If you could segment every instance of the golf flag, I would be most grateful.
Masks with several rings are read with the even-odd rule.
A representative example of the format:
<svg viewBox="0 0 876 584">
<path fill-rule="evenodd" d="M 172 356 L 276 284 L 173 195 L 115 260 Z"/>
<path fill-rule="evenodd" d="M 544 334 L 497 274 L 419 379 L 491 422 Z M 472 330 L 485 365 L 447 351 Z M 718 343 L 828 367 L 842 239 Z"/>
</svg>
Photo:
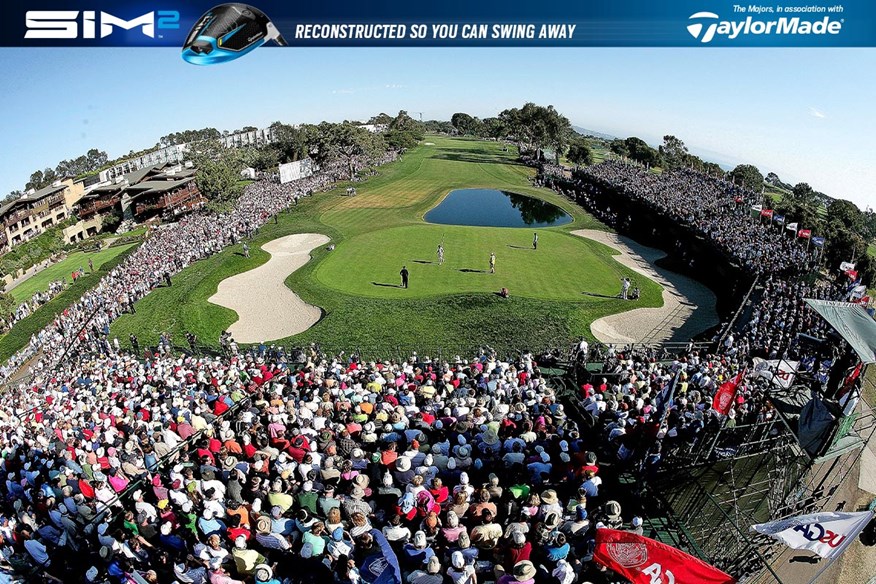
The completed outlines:
<svg viewBox="0 0 876 584">
<path fill-rule="evenodd" d="M 850 270 L 854 270 L 856 265 L 855 263 L 851 262 L 841 262 L 841 263 L 839 267 L 840 271 L 844 272 L 848 272 Z"/>
<path fill-rule="evenodd" d="M 760 216 L 765 217 L 772 218 L 774 213 L 772 209 L 764 209 L 760 211 Z"/>
<path fill-rule="evenodd" d="M 741 382 L 744 376 L 744 370 L 733 379 L 721 385 L 713 398 L 713 408 L 723 415 L 727 415 L 732 407 L 736 394 L 738 386 Z"/>
<path fill-rule="evenodd" d="M 809 229 L 800 229 L 798 233 L 798 237 L 806 239 L 809 239 L 811 236 L 811 230 Z"/>
<path fill-rule="evenodd" d="M 635 584 L 671 583 L 724 584 L 733 584 L 737 581 L 727 574 L 693 556 L 655 540 L 638 535 L 633 532 L 599 527 L 596 531 L 596 543 L 593 558 L 597 563 L 613 571 Z"/>
<path fill-rule="evenodd" d="M 825 237 L 815 236 L 813 237 L 812 238 L 812 244 L 816 246 L 817 247 L 823 247 L 825 242 Z"/>
<path fill-rule="evenodd" d="M 873 511 L 851 513 L 843 512 L 831 512 L 810 514 L 766 523 L 753 525 L 750 530 L 766 535 L 783 542 L 793 549 L 805 549 L 811 551 L 824 558 L 834 558 L 839 556 L 844 550 L 867 525 L 873 517 Z"/>
<path fill-rule="evenodd" d="M 798 229 L 798 224 L 799 223 L 795 222 L 793 223 L 789 223 L 786 225 L 786 229 L 792 231 L 796 232 Z"/>
<path fill-rule="evenodd" d="M 775 222 L 781 225 L 783 225 L 785 221 L 785 216 L 783 215 L 774 215 L 773 220 Z"/>
</svg>

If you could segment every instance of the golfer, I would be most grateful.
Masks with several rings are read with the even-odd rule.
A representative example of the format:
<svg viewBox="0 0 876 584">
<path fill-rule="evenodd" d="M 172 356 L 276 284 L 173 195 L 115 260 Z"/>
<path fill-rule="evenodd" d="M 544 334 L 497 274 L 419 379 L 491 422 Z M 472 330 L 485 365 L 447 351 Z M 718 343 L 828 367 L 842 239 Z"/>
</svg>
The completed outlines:
<svg viewBox="0 0 876 584">
<path fill-rule="evenodd" d="M 443 244 L 439 244 L 437 251 L 438 264 L 443 266 L 444 260 L 444 251 Z"/>
<path fill-rule="evenodd" d="M 406 289 L 408 288 L 408 283 L 409 273 L 405 265 L 403 267 L 400 272 L 401 279 L 402 283 L 402 287 Z"/>
<path fill-rule="evenodd" d="M 494 252 L 491 252 L 489 263 L 490 268 L 490 272 L 491 274 L 495 273 L 495 268 L 496 256 Z"/>
<path fill-rule="evenodd" d="M 532 243 L 534 251 L 535 250 L 537 250 L 538 240 L 538 233 L 536 232 L 534 232 L 533 243 Z"/>
<path fill-rule="evenodd" d="M 627 299 L 629 289 L 631 284 L 629 279 L 625 277 L 621 279 L 622 283 L 621 298 L 623 299 Z"/>
</svg>

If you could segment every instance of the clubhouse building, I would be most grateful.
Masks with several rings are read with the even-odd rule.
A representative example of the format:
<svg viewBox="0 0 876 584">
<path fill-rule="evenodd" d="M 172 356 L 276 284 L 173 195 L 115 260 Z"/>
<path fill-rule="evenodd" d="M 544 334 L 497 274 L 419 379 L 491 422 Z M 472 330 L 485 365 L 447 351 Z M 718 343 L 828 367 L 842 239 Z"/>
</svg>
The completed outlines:
<svg viewBox="0 0 876 584">
<path fill-rule="evenodd" d="M 65 178 L 39 190 L 30 190 L 19 198 L 5 203 L 0 208 L 0 219 L 2 226 L 0 233 L 0 254 L 5 253 L 13 247 L 40 235 L 48 229 L 66 220 L 71 214 L 71 210 L 83 195 L 84 186 L 82 181 L 75 181 L 71 178 Z"/>
</svg>

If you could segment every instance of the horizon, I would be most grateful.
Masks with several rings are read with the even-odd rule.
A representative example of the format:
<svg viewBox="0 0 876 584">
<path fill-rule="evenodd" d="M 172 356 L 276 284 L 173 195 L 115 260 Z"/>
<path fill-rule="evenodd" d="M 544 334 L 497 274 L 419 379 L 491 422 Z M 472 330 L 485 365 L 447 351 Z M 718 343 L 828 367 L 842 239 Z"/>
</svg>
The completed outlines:
<svg viewBox="0 0 876 584">
<path fill-rule="evenodd" d="M 231 131 L 246 126 L 264 127 L 275 121 L 293 124 L 349 120 L 365 121 L 381 112 L 394 115 L 403 108 L 416 120 L 448 120 L 457 111 L 484 118 L 529 101 L 553 106 L 576 126 L 621 138 L 637 136 L 656 147 L 667 133 L 682 139 L 693 154 L 725 166 L 755 164 L 764 176 L 773 171 L 786 183 L 806 182 L 832 198 L 850 200 L 863 210 L 876 204 L 876 168 L 868 161 L 869 136 L 876 127 L 869 103 L 876 94 L 876 81 L 861 73 L 876 65 L 876 51 L 867 48 L 808 51 L 777 49 L 473 49 L 328 49 L 260 50 L 241 60 L 213 67 L 198 67 L 183 62 L 176 49 L 8 49 L 0 52 L 0 67 L 9 85 L 2 97 L 5 157 L 0 160 L 1 196 L 23 188 L 32 173 L 95 148 L 106 151 L 111 160 L 155 145 L 160 137 L 173 132 L 208 127 Z M 837 53 L 853 54 L 855 58 L 837 58 Z"/>
</svg>

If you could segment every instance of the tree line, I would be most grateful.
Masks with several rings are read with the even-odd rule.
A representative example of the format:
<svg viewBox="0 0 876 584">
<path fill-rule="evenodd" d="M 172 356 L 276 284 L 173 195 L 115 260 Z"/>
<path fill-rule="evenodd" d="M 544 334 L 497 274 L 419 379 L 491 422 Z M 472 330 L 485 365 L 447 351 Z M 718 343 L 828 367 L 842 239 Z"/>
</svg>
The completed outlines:
<svg viewBox="0 0 876 584">
<path fill-rule="evenodd" d="M 275 122 L 270 126 L 274 134 L 273 142 L 264 146 L 233 149 L 222 148 L 218 139 L 200 142 L 191 156 L 198 170 L 196 178 L 199 189 L 209 199 L 221 201 L 236 199 L 241 193 L 245 184 L 240 180 L 240 171 L 247 166 L 260 171 L 271 171 L 281 164 L 309 158 L 321 166 L 343 163 L 351 180 L 361 169 L 361 165 L 373 162 L 390 150 L 401 151 L 415 146 L 424 136 L 423 124 L 412 119 L 406 111 L 401 111 L 394 117 L 382 113 L 370 119 L 367 123 L 387 125 L 386 131 L 378 133 L 371 132 L 355 121 L 346 121 L 339 123 L 326 122 L 296 126 Z"/>
</svg>

